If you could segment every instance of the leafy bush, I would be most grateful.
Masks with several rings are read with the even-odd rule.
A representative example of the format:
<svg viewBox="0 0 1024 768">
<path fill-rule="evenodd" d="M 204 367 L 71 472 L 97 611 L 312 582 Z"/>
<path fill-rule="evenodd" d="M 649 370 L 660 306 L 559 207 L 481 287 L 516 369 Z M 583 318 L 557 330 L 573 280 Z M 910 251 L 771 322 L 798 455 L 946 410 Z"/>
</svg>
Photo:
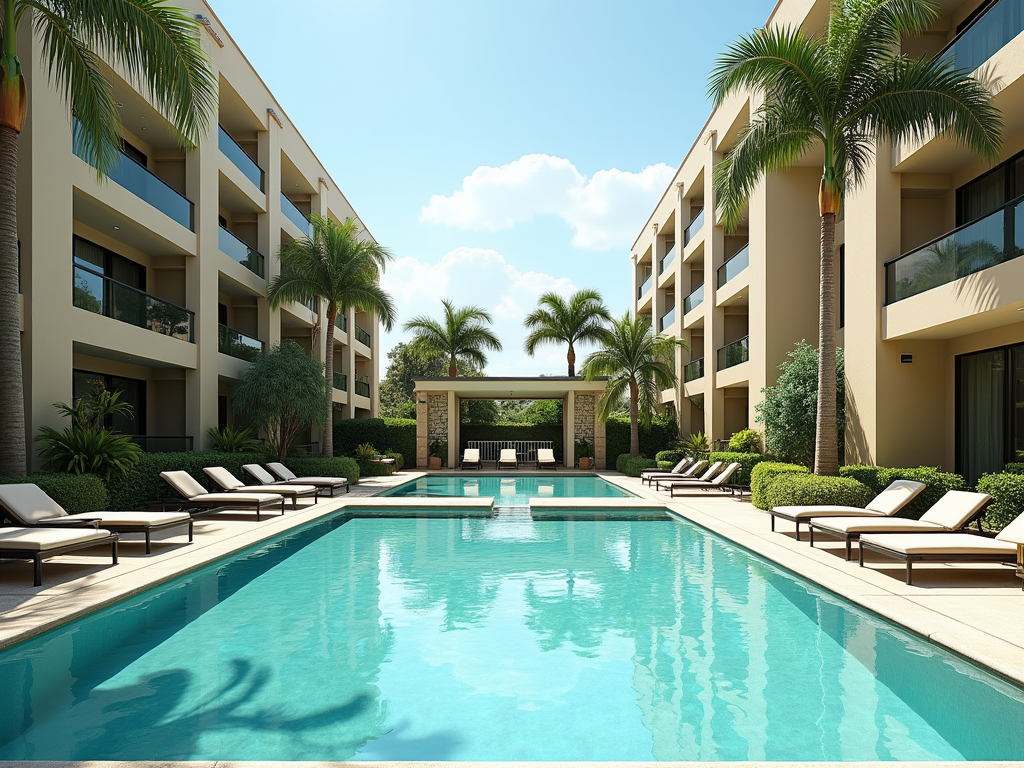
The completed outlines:
<svg viewBox="0 0 1024 768">
<path fill-rule="evenodd" d="M 402 454 L 405 466 L 415 467 L 416 463 L 416 419 L 388 418 L 370 418 L 336 421 L 333 428 L 335 455 L 352 454 L 358 445 L 368 443 L 383 451 L 394 451 Z"/>
<path fill-rule="evenodd" d="M 856 479 L 871 489 L 874 495 L 879 493 L 894 481 L 902 479 L 925 483 L 927 487 L 905 508 L 900 512 L 899 517 L 918 519 L 949 490 L 964 490 L 967 484 L 960 475 L 945 472 L 933 467 L 898 468 L 852 465 L 840 468 L 840 476 Z"/>
<path fill-rule="evenodd" d="M 396 472 L 401 471 L 404 467 L 404 457 L 402 453 L 392 451 L 384 452 L 386 456 L 395 460 L 394 468 Z"/>
<path fill-rule="evenodd" d="M 676 447 L 679 441 L 678 425 L 674 418 L 666 415 L 656 415 L 649 427 L 639 426 L 640 455 L 652 458 L 660 451 Z M 606 457 L 614 457 L 630 451 L 630 424 L 628 418 L 612 417 L 607 420 L 605 425 L 606 441 Z"/>
<path fill-rule="evenodd" d="M 96 429 L 69 427 L 60 431 L 44 425 L 35 440 L 44 444 L 39 453 L 49 469 L 59 472 L 75 474 L 93 474 L 109 479 L 116 476 L 123 476 L 135 465 L 142 453 L 142 449 L 127 436 L 108 428 Z"/>
<path fill-rule="evenodd" d="M 761 436 L 758 431 L 751 429 L 744 429 L 732 435 L 729 442 L 729 451 L 735 453 L 759 454 L 761 451 Z"/>
<path fill-rule="evenodd" d="M 360 476 L 365 477 L 390 476 L 396 471 L 396 464 L 384 463 L 367 459 L 357 459 Z"/>
<path fill-rule="evenodd" d="M 657 467 L 657 461 L 641 457 L 633 457 L 627 453 L 618 455 L 616 461 L 616 470 L 631 477 L 640 477 L 642 470 Z"/>
<path fill-rule="evenodd" d="M 769 460 L 769 457 L 756 453 L 734 452 L 711 452 L 709 458 L 711 462 L 720 461 L 725 465 L 735 462 L 740 465 L 735 474 L 730 478 L 729 482 L 741 485 L 749 485 L 751 480 L 751 472 L 756 465 Z"/>
<path fill-rule="evenodd" d="M 229 427 L 225 427 L 220 429 L 212 427 L 206 432 L 211 439 L 215 449 L 227 453 L 244 453 L 258 451 L 261 444 L 250 428 L 244 427 L 236 430 Z"/>
<path fill-rule="evenodd" d="M 986 474 L 977 482 L 977 491 L 990 494 L 994 499 L 982 521 L 983 528 L 987 530 L 1000 530 L 1014 520 L 1024 509 L 1024 475 L 1008 472 L 994 474 Z"/>
<path fill-rule="evenodd" d="M 680 443 L 681 448 L 689 455 L 699 459 L 705 459 L 709 456 L 710 448 L 709 441 L 707 435 L 702 431 L 698 431 L 681 440 Z"/>
<path fill-rule="evenodd" d="M 327 458 L 323 457 L 304 457 L 302 458 L 289 458 L 285 463 L 287 467 L 299 477 L 343 477 L 353 484 L 358 482 L 360 475 L 360 470 L 358 464 L 354 459 L 346 457 Z"/>
<path fill-rule="evenodd" d="M 760 509 L 765 510 L 772 508 L 768 504 L 766 494 L 769 487 L 776 477 L 788 473 L 809 473 L 808 468 L 800 465 L 771 461 L 763 461 L 755 465 L 751 471 L 750 484 L 752 505 Z"/>
<path fill-rule="evenodd" d="M 1013 463 L 1007 463 L 1004 468 L 1004 473 L 1017 474 L 1024 474 L 1024 463 L 1015 462 Z"/>
<path fill-rule="evenodd" d="M 821 476 L 808 473 L 783 473 L 776 476 L 764 491 L 764 508 L 769 509 L 779 506 L 798 505 L 819 505 L 823 504 L 862 507 L 869 502 L 874 495 L 869 487 L 852 478 L 845 477 Z"/>
<path fill-rule="evenodd" d="M 70 514 L 86 513 L 107 510 L 109 506 L 109 496 L 106 486 L 100 478 L 92 474 L 41 473 L 17 478 L 6 477 L 0 478 L 0 484 L 34 483 L 59 504 Z"/>
<path fill-rule="evenodd" d="M 663 450 L 665 451 L 660 451 L 655 455 L 655 459 L 659 462 L 668 462 L 670 466 L 674 466 L 684 459 L 685 457 L 689 455 L 686 451 L 680 450 Z"/>
<path fill-rule="evenodd" d="M 122 477 L 108 481 L 111 508 L 115 510 L 129 510 L 141 508 L 147 501 L 175 497 L 176 493 L 160 476 L 160 471 L 185 470 L 207 488 L 213 489 L 212 483 L 203 471 L 204 467 L 221 466 L 240 479 L 248 482 L 249 476 L 241 467 L 248 463 L 263 463 L 273 458 L 264 453 L 225 453 L 217 451 L 193 451 L 170 453 L 143 453 L 138 462 Z M 285 463 L 290 467 L 295 461 L 290 459 Z"/>
<path fill-rule="evenodd" d="M 664 461 L 656 460 L 657 465 L 659 469 L 670 470 L 674 468 L 678 462 Z"/>
<path fill-rule="evenodd" d="M 357 446 L 354 453 L 357 459 L 366 459 L 374 457 L 378 454 L 377 450 L 371 443 L 364 443 Z"/>
</svg>

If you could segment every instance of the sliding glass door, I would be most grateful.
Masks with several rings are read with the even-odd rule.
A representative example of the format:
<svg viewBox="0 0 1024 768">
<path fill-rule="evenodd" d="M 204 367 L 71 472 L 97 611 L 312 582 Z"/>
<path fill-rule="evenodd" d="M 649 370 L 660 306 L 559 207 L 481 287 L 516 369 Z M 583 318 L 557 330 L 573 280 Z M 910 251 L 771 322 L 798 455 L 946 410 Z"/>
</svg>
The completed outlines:
<svg viewBox="0 0 1024 768">
<path fill-rule="evenodd" d="M 1017 345 L 957 357 L 957 458 L 958 470 L 972 484 L 985 473 L 1001 471 L 1007 462 L 1024 459 L 1024 345 Z"/>
</svg>

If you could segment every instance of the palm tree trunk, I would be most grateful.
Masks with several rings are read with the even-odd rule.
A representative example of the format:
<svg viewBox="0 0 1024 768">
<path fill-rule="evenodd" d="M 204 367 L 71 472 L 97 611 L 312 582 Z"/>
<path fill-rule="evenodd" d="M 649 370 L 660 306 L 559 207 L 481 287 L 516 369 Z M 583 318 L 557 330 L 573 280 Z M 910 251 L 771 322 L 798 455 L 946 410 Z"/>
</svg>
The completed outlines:
<svg viewBox="0 0 1024 768">
<path fill-rule="evenodd" d="M 638 386 L 635 380 L 630 379 L 630 456 L 639 456 L 640 451 L 639 446 L 639 424 L 638 401 L 639 399 Z"/>
<path fill-rule="evenodd" d="M 820 230 L 819 347 L 818 385 L 814 473 L 820 475 L 838 475 L 836 351 L 835 335 L 836 307 L 834 265 L 834 244 L 836 213 L 826 212 L 821 215 Z"/>
<path fill-rule="evenodd" d="M 567 354 L 568 370 L 568 377 L 573 378 L 575 375 L 575 366 L 576 356 L 573 345 L 570 341 Z"/>
<path fill-rule="evenodd" d="M 25 419 L 19 301 L 19 265 L 17 211 L 17 186 L 19 133 L 9 127 L 0 125 L 0 402 L 4 403 L 0 411 L 0 476 L 24 476 L 27 472 Z"/>
<path fill-rule="evenodd" d="M 457 378 L 457 371 L 456 358 L 453 356 L 450 361 L 449 370 L 449 378 Z"/>
<path fill-rule="evenodd" d="M 326 391 L 328 404 L 328 408 L 322 450 L 323 456 L 333 459 L 333 415 L 334 407 L 333 403 L 334 333 L 337 310 L 329 307 L 327 313 L 327 322 L 325 360 Z"/>
</svg>

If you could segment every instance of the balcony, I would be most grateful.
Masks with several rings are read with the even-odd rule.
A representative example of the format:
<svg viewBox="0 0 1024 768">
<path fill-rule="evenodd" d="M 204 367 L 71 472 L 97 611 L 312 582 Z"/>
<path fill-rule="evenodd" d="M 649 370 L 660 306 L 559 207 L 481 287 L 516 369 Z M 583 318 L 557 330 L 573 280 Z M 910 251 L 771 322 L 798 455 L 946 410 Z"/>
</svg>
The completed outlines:
<svg viewBox="0 0 1024 768">
<path fill-rule="evenodd" d="M 219 352 L 248 362 L 252 361 L 264 351 L 264 345 L 261 340 L 243 334 L 222 324 L 219 327 Z"/>
<path fill-rule="evenodd" d="M 702 208 L 683 232 L 683 242 L 684 248 L 692 239 L 702 228 L 704 224 L 705 212 L 703 208 Z"/>
<path fill-rule="evenodd" d="M 223 127 L 218 126 L 219 132 L 218 141 L 219 149 L 260 191 L 264 193 L 264 172 L 259 166 L 231 136 L 227 133 Z"/>
<path fill-rule="evenodd" d="M 333 372 L 333 388 L 342 391 L 347 391 L 347 374 L 337 372 Z"/>
<path fill-rule="evenodd" d="M 347 322 L 347 317 L 344 315 L 339 315 L 336 320 L 336 327 L 340 328 L 341 331 L 347 333 L 348 329 Z"/>
<path fill-rule="evenodd" d="M 665 271 L 673 262 L 676 256 L 677 250 L 674 245 L 673 245 L 669 251 L 663 256 L 659 263 L 659 275 L 665 272 Z"/>
<path fill-rule="evenodd" d="M 986 216 L 962 226 L 923 246 L 886 263 L 886 304 L 891 304 L 1018 257 L 1024 252 L 1024 198 L 1019 198 Z"/>
<path fill-rule="evenodd" d="M 717 370 L 721 371 L 738 365 L 749 360 L 749 335 L 718 349 L 717 352 Z"/>
<path fill-rule="evenodd" d="M 721 288 L 731 280 L 747 268 L 749 264 L 749 245 L 746 245 L 718 268 L 717 273 L 717 287 Z"/>
<path fill-rule="evenodd" d="M 283 214 L 299 228 L 302 233 L 310 237 L 313 236 L 312 226 L 309 220 L 284 193 L 281 193 L 281 210 Z"/>
<path fill-rule="evenodd" d="M 684 382 L 690 382 L 702 378 L 704 375 L 704 358 L 699 358 L 688 363 L 683 369 L 683 378 Z"/>
<path fill-rule="evenodd" d="M 704 301 L 704 285 L 702 284 L 695 289 L 685 298 L 683 303 L 684 311 L 684 315 L 690 312 Z"/>
<path fill-rule="evenodd" d="M 653 275 L 648 275 L 638 288 L 637 291 L 637 300 L 642 299 L 645 294 L 649 291 L 652 285 L 653 279 Z"/>
<path fill-rule="evenodd" d="M 971 72 L 975 71 L 996 53 L 1024 30 L 1024 8 L 1018 0 L 999 0 L 980 15 L 939 53 L 937 58 L 949 60 L 957 69 L 964 69 Z"/>
<path fill-rule="evenodd" d="M 659 321 L 659 332 L 663 332 L 675 322 L 675 307 L 672 307 L 669 311 L 662 315 Z"/>
<path fill-rule="evenodd" d="M 369 398 L 370 396 L 370 380 L 369 376 L 356 375 L 355 388 L 355 394 L 358 395 Z"/>
<path fill-rule="evenodd" d="M 193 436 L 152 436 L 130 435 L 129 440 L 138 445 L 147 453 L 168 453 L 187 452 L 193 450 Z"/>
<path fill-rule="evenodd" d="M 194 313 L 188 310 L 120 282 L 80 265 L 74 265 L 73 306 L 164 335 L 193 343 Z"/>
<path fill-rule="evenodd" d="M 239 263 L 261 278 L 265 277 L 264 266 L 264 256 L 259 252 L 240 239 L 224 227 L 219 227 L 219 249 L 235 261 Z"/>
<path fill-rule="evenodd" d="M 371 335 L 366 331 L 356 325 L 354 333 L 355 338 L 367 347 L 371 347 L 372 343 Z"/>
</svg>

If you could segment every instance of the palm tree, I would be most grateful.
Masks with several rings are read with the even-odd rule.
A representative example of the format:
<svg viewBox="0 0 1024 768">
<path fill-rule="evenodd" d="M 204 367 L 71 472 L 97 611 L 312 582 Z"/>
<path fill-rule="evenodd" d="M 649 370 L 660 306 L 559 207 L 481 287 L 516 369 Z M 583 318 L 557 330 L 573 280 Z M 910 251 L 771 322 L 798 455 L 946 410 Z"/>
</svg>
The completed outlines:
<svg viewBox="0 0 1024 768">
<path fill-rule="evenodd" d="M 392 329 L 397 314 L 392 297 L 379 286 L 379 278 L 393 257 L 389 250 L 370 239 L 360 239 L 358 222 L 353 218 L 342 224 L 327 216 L 311 215 L 312 235 L 295 240 L 280 249 L 281 273 L 271 281 L 268 291 L 268 302 L 273 309 L 287 301 L 308 302 L 325 302 L 327 322 L 325 364 L 325 390 L 330 403 L 333 386 L 334 356 L 334 331 L 338 314 L 347 312 L 350 308 L 374 314 L 388 331 Z M 323 455 L 333 458 L 333 409 L 329 407 L 323 440 Z"/>
<path fill-rule="evenodd" d="M 499 340 L 486 325 L 493 322 L 490 313 L 477 306 L 456 307 L 450 299 L 442 299 L 445 315 L 443 323 L 423 315 L 414 317 L 405 324 L 404 329 L 415 333 L 413 344 L 426 354 L 446 357 L 449 362 L 449 377 L 457 377 L 457 363 L 463 361 L 480 370 L 488 363 L 484 350 L 501 351 L 502 346 Z"/>
<path fill-rule="evenodd" d="M 976 154 L 993 161 L 1000 153 L 1002 122 L 999 111 L 991 105 L 989 91 L 966 71 L 954 69 L 948 61 L 933 58 L 913 59 L 899 53 L 902 36 L 919 34 L 940 16 L 932 0 L 837 0 L 832 6 L 827 36 L 810 36 L 795 27 L 761 29 L 739 39 L 717 60 L 708 88 L 716 108 L 737 91 L 759 90 L 765 99 L 714 173 L 714 186 L 723 225 L 732 232 L 740 221 L 746 200 L 765 174 L 784 171 L 812 151 L 824 151 L 823 173 L 819 189 L 820 235 L 819 357 L 815 459 L 815 473 L 829 475 L 838 473 L 838 447 L 836 439 L 836 382 L 834 228 L 846 192 L 863 181 L 878 141 L 894 143 L 944 133 Z"/>
<path fill-rule="evenodd" d="M 674 356 L 676 347 L 689 348 L 685 341 L 654 333 L 649 317 L 627 313 L 612 322 L 608 340 L 603 348 L 590 354 L 583 363 L 582 371 L 588 382 L 600 376 L 609 376 L 608 385 L 598 407 L 598 416 L 604 421 L 614 412 L 618 403 L 628 396 L 631 433 L 630 456 L 639 456 L 639 424 L 650 425 L 657 407 L 661 390 L 675 388 Z"/>
<path fill-rule="evenodd" d="M 584 289 L 576 292 L 566 301 L 561 295 L 551 292 L 542 295 L 538 301 L 538 307 L 525 318 L 524 326 L 531 331 L 525 340 L 524 349 L 528 355 L 533 356 L 537 347 L 545 343 L 567 343 L 568 377 L 575 376 L 575 343 L 604 343 L 610 339 L 606 326 L 612 319 L 599 293 L 594 290 Z"/>
<path fill-rule="evenodd" d="M 217 108 L 217 81 L 201 48 L 199 25 L 192 15 L 157 0 L 0 0 L 2 51 L 0 58 L 0 305 L 0 425 L 0 475 L 24 475 L 27 467 L 18 290 L 17 184 L 19 139 L 27 109 L 27 93 L 18 52 L 18 30 L 31 28 L 42 41 L 40 75 L 48 78 L 53 88 L 64 96 L 69 113 L 77 120 L 77 150 L 102 176 L 114 169 L 120 158 L 121 121 L 106 70 L 107 62 L 137 77 L 142 91 L 176 128 L 182 147 L 190 148 L 204 131 Z"/>
</svg>

